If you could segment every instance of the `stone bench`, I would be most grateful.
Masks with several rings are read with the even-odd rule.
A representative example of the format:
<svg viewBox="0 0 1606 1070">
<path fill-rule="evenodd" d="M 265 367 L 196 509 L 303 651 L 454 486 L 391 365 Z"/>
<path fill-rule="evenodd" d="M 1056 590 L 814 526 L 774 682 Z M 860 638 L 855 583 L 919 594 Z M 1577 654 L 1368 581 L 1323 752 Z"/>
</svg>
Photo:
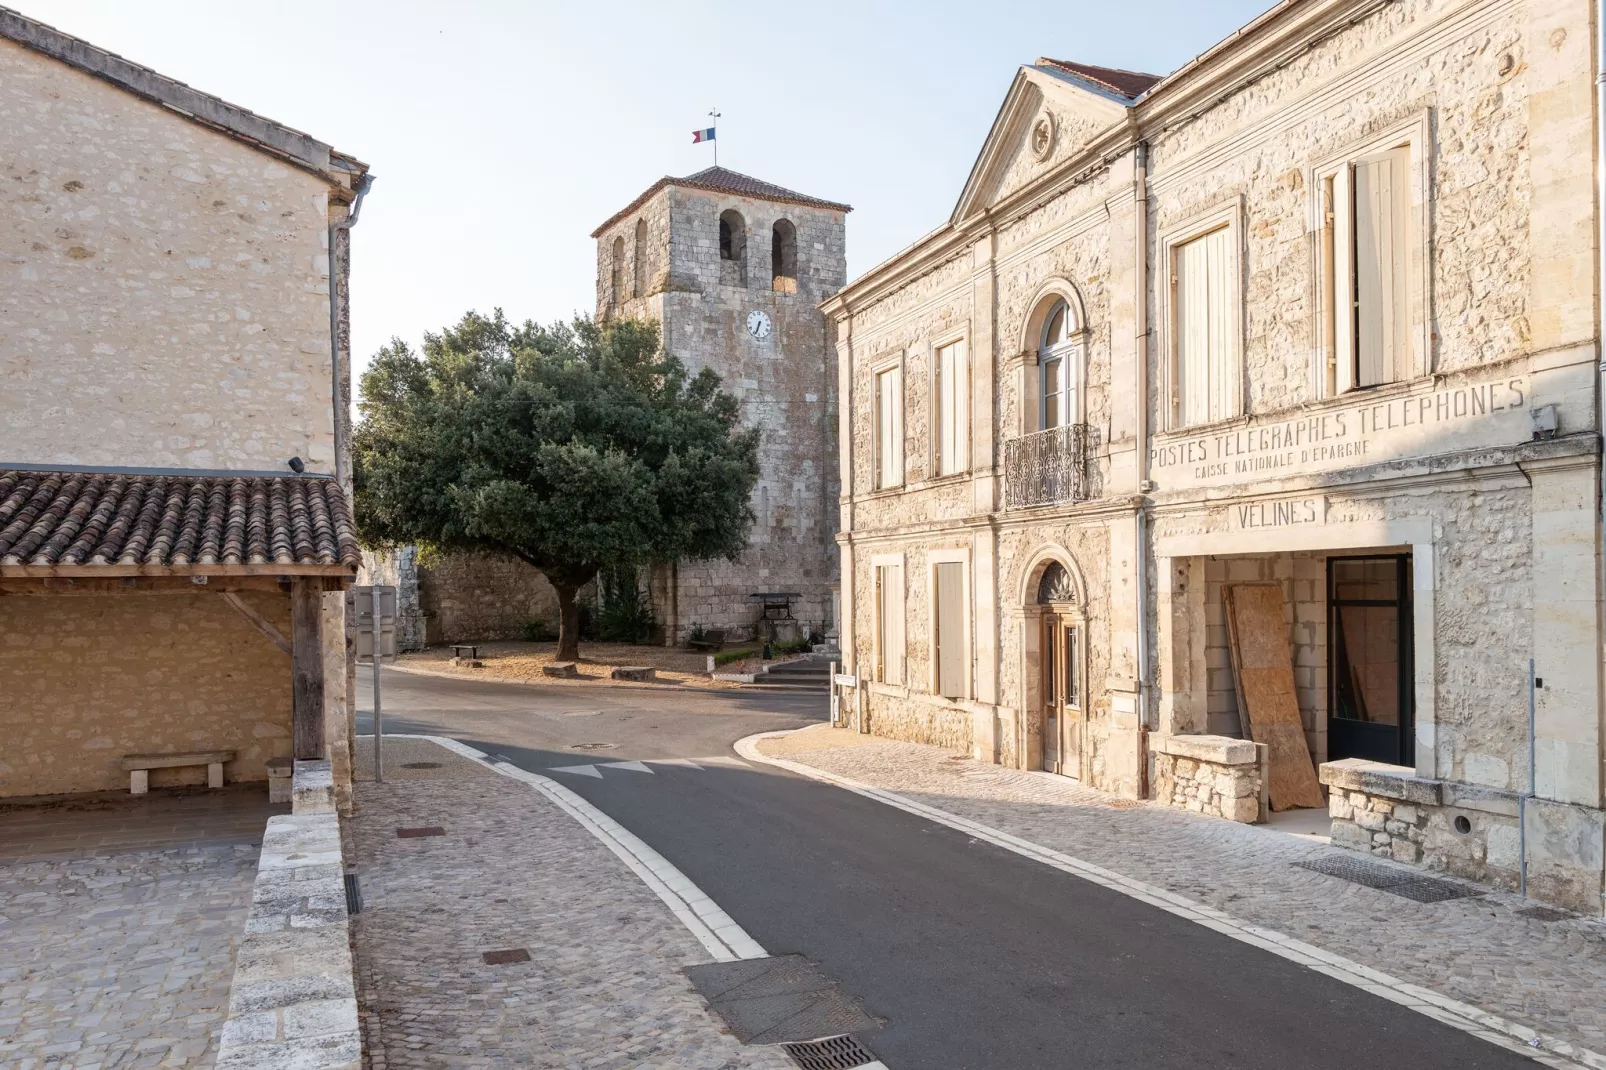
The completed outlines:
<svg viewBox="0 0 1606 1070">
<path fill-rule="evenodd" d="M 130 794 L 145 794 L 149 790 L 149 770 L 163 768 L 179 768 L 206 765 L 208 772 L 208 787 L 219 788 L 224 786 L 223 764 L 235 759 L 236 753 L 231 750 L 218 751 L 160 754 L 147 754 L 125 755 L 122 759 L 122 769 L 130 774 Z"/>
<path fill-rule="evenodd" d="M 484 666 L 480 657 L 477 644 L 453 644 L 451 647 L 453 654 L 451 661 L 452 666 L 460 667 L 479 668 Z"/>
<path fill-rule="evenodd" d="M 543 675 L 550 677 L 567 678 L 574 678 L 579 675 L 576 663 L 567 661 L 549 663 L 542 666 Z"/>
<path fill-rule="evenodd" d="M 650 681 L 655 679 L 656 669 L 650 666 L 619 666 L 611 669 L 609 677 L 616 680 L 635 681 Z"/>
</svg>

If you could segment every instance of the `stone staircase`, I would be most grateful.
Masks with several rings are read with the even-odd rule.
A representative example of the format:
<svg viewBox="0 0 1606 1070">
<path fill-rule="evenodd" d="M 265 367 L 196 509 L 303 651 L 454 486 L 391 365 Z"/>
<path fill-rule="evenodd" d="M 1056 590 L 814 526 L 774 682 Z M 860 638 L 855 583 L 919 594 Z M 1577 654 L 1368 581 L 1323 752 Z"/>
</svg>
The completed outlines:
<svg viewBox="0 0 1606 1070">
<path fill-rule="evenodd" d="M 830 662 L 841 659 L 839 655 L 812 654 L 804 658 L 772 666 L 769 671 L 753 683 L 743 686 L 753 689 L 788 690 L 809 690 L 828 691 L 830 682 Z"/>
</svg>

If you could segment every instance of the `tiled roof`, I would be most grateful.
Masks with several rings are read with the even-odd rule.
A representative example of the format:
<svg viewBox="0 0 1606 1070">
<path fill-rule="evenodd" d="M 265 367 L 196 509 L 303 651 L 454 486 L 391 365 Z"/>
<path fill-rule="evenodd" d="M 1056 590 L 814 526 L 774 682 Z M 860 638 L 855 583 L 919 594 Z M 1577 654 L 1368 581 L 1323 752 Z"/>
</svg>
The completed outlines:
<svg viewBox="0 0 1606 1070">
<path fill-rule="evenodd" d="M 1132 99 L 1140 96 L 1161 80 L 1163 76 L 1052 59 L 1044 57 L 1038 60 L 1039 65 L 1052 67 L 1073 75 L 1121 96 Z"/>
<path fill-rule="evenodd" d="M 269 477 L 193 476 L 0 470 L 0 572 L 26 566 L 139 566 L 163 570 L 193 566 L 266 566 L 258 571 L 271 572 L 274 565 L 358 566 L 360 555 L 348 504 L 336 480 L 299 476 Z"/>
<path fill-rule="evenodd" d="M 730 193 L 743 196 L 844 212 L 852 211 L 851 206 L 806 195 L 721 167 L 711 167 L 692 175 L 679 178 L 664 176 L 623 209 L 616 213 L 592 232 L 591 237 L 596 238 L 622 218 L 632 213 L 660 190 L 671 185 L 678 187 Z"/>
</svg>

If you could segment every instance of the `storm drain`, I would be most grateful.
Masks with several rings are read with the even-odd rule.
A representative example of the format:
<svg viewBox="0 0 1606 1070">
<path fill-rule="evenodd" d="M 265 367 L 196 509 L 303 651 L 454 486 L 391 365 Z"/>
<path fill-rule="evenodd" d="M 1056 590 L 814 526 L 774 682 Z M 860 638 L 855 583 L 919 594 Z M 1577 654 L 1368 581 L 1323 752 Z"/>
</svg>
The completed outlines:
<svg viewBox="0 0 1606 1070">
<path fill-rule="evenodd" d="M 1334 855 L 1292 863 L 1296 867 L 1320 873 L 1424 903 L 1429 903 L 1482 896 L 1482 892 L 1466 885 L 1451 881 L 1422 875 L 1382 865 L 1364 859 Z"/>
<path fill-rule="evenodd" d="M 609 742 L 588 742 L 570 745 L 568 749 L 583 751 L 611 749 L 615 748 L 617 744 Z"/>
<path fill-rule="evenodd" d="M 355 915 L 360 913 L 362 909 L 362 898 L 357 874 L 347 872 L 344 876 L 344 885 L 348 915 Z"/>
<path fill-rule="evenodd" d="M 418 827 L 396 828 L 396 834 L 398 838 L 418 838 L 444 835 L 444 828 L 439 826 L 428 826 L 426 827 Z"/>
<path fill-rule="evenodd" d="M 861 1009 L 855 1000 L 840 991 L 836 983 L 801 955 L 789 955 L 689 966 L 683 970 L 709 1005 L 727 1024 L 740 1043 L 776 1044 L 814 1042 L 823 1037 L 833 1038 L 878 1029 L 881 1023 Z M 852 1062 L 820 1065 L 858 1066 Z"/>
<path fill-rule="evenodd" d="M 402 768 L 412 770 L 419 770 L 438 769 L 442 767 L 442 763 L 427 761 L 419 761 L 402 763 Z"/>
<path fill-rule="evenodd" d="M 851 1036 L 844 1035 L 806 1042 L 782 1044 L 782 1048 L 802 1070 L 846 1070 L 867 1065 L 875 1060 L 875 1056 Z"/>
</svg>

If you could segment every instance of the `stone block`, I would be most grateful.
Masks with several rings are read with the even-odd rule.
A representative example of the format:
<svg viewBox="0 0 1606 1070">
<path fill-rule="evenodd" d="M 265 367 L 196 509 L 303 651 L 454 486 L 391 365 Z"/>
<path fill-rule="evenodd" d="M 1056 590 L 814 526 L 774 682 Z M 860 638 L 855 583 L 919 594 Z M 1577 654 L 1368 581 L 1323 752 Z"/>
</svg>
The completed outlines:
<svg viewBox="0 0 1606 1070">
<path fill-rule="evenodd" d="M 1156 738 L 1154 746 L 1157 751 L 1196 761 L 1210 762 L 1219 765 L 1255 765 L 1255 744 L 1251 741 L 1213 735 L 1170 735 Z"/>
<path fill-rule="evenodd" d="M 468 668 L 483 668 L 483 660 L 478 658 L 454 657 L 449 661 L 453 667 Z"/>
<path fill-rule="evenodd" d="M 299 760 L 294 763 L 292 783 L 292 813 L 297 814 L 333 814 L 335 810 L 333 777 L 331 764 L 328 760 L 312 761 Z"/>
<path fill-rule="evenodd" d="M 1350 818 L 1353 812 L 1353 808 L 1342 792 L 1333 792 L 1329 798 L 1329 816 L 1336 820 L 1345 820 Z"/>
<path fill-rule="evenodd" d="M 1256 794 L 1232 799 L 1223 806 L 1223 816 L 1234 821 L 1244 823 L 1255 823 L 1259 816 L 1259 800 Z"/>
<path fill-rule="evenodd" d="M 1414 769 L 1361 759 L 1350 758 L 1320 764 L 1318 771 L 1320 782 L 1325 785 L 1373 796 L 1429 805 L 1438 805 L 1442 802 L 1441 791 L 1443 781 L 1417 776 Z"/>
<path fill-rule="evenodd" d="M 1369 809 L 1356 811 L 1354 817 L 1355 823 L 1365 829 L 1372 831 L 1382 831 L 1386 823 L 1386 818 L 1378 812 Z"/>
<path fill-rule="evenodd" d="M 656 669 L 650 666 L 619 666 L 611 669 L 610 678 L 618 680 L 633 681 L 650 681 L 655 679 Z"/>
<path fill-rule="evenodd" d="M 1407 839 L 1397 838 L 1390 842 L 1390 855 L 1396 862 L 1415 864 L 1421 860 L 1422 855 L 1421 848 L 1416 844 Z"/>
<path fill-rule="evenodd" d="M 266 763 L 268 772 L 269 796 L 270 802 L 279 803 L 288 803 L 293 801 L 292 789 L 293 759 L 286 757 L 272 758 Z"/>
<path fill-rule="evenodd" d="M 1419 818 L 1419 811 L 1414 805 L 1402 804 L 1394 807 L 1392 814 L 1393 819 L 1406 825 L 1414 826 Z"/>
<path fill-rule="evenodd" d="M 563 678 L 574 678 L 579 675 L 576 662 L 553 662 L 542 666 L 543 675 L 548 677 Z"/>
<path fill-rule="evenodd" d="M 1331 843 L 1338 846 L 1362 850 L 1369 850 L 1371 842 L 1371 833 L 1352 822 L 1335 820 L 1330 828 Z"/>
</svg>

